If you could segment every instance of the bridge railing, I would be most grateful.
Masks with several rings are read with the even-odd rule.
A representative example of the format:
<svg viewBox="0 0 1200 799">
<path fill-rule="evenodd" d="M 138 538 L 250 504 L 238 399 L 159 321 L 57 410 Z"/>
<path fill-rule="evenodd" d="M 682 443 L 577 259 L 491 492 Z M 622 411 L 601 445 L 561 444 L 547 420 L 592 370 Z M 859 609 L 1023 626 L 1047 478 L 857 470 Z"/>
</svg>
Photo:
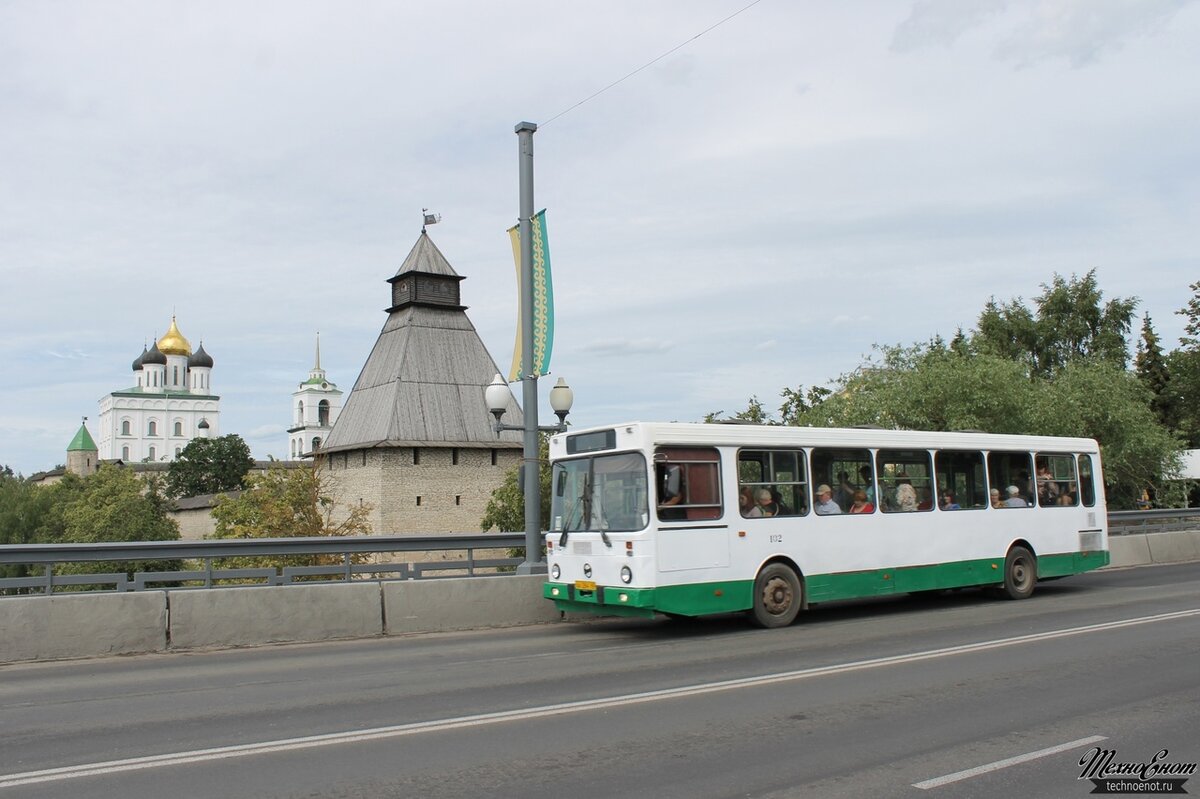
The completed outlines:
<svg viewBox="0 0 1200 799">
<path fill-rule="evenodd" d="M 411 536 L 318 537 L 185 541 L 117 542 L 82 544 L 37 544 L 0 546 L 0 565 L 24 565 L 42 571 L 30 576 L 0 578 L 0 594 L 46 594 L 90 588 L 113 592 L 169 589 L 180 590 L 247 585 L 281 585 L 298 582 L 368 580 L 401 580 L 509 574 L 524 560 L 509 553 L 524 549 L 524 533 Z M 56 573 L 56 566 L 67 564 L 133 562 L 182 560 L 184 568 L 165 571 L 113 571 L 78 573 Z M 323 565 L 223 566 L 222 561 L 243 558 L 313 559 L 323 555 Z"/>
<path fill-rule="evenodd" d="M 1108 513 L 1109 535 L 1124 535 L 1163 532 L 1200 530 L 1200 507 L 1186 509 L 1160 509 L 1125 511 L 1112 511 Z"/>
<path fill-rule="evenodd" d="M 440 577 L 509 574 L 524 559 L 508 553 L 524 550 L 524 533 L 492 533 L 421 536 L 310 537 L 293 538 L 15 545 L 0 546 L 0 565 L 22 565 L 40 568 L 40 575 L 0 578 L 0 594 L 45 594 L 89 588 L 118 592 L 168 588 L 174 590 L 199 589 L 237 585 L 280 585 L 298 582 L 326 581 L 435 579 Z M 1109 533 L 1113 536 L 1200 529 L 1200 508 L 1163 510 L 1115 511 L 1108 514 Z M 182 561 L 184 568 L 167 571 L 110 571 L 91 573 L 55 573 L 57 564 Z M 238 558 L 273 556 L 277 558 L 325 556 L 324 565 L 225 566 L 220 562 Z"/>
</svg>

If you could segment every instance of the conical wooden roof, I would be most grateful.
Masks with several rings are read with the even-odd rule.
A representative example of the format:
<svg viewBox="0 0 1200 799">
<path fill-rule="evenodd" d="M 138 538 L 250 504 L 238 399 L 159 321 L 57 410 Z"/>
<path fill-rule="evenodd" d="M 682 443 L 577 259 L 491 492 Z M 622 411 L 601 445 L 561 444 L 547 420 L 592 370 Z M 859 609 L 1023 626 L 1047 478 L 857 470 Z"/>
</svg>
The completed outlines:
<svg viewBox="0 0 1200 799">
<path fill-rule="evenodd" d="M 520 432 L 507 432 L 497 436 L 492 427 L 493 419 L 486 407 L 483 390 L 500 371 L 462 308 L 416 298 L 392 308 L 375 344 L 326 441 L 321 445 L 324 452 L 392 446 L 520 447 Z M 409 272 L 440 276 L 457 282 L 461 280 L 424 231 L 392 281 Z M 524 417 L 512 397 L 503 422 L 519 426 Z"/>
</svg>

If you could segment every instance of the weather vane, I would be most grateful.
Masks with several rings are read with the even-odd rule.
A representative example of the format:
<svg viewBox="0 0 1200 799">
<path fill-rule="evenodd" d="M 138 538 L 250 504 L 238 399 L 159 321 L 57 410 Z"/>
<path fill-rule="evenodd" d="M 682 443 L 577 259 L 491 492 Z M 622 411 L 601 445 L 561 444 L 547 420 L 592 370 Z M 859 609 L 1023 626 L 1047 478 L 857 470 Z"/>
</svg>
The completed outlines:
<svg viewBox="0 0 1200 799">
<path fill-rule="evenodd" d="M 423 207 L 423 220 L 422 232 L 425 232 L 427 226 L 430 225 L 436 224 L 441 221 L 441 215 L 437 213 L 429 213 L 429 209 Z"/>
</svg>

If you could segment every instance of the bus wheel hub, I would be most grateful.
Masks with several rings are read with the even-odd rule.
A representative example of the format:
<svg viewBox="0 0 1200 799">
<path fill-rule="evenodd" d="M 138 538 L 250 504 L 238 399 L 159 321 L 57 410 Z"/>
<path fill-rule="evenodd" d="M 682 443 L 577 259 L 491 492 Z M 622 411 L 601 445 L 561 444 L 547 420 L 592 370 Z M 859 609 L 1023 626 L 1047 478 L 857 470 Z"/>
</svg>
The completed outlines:
<svg viewBox="0 0 1200 799">
<path fill-rule="evenodd" d="M 780 578 L 776 578 L 769 581 L 764 588 L 763 597 L 764 606 L 771 613 L 776 614 L 786 612 L 791 606 L 793 599 L 791 588 L 787 581 Z"/>
</svg>

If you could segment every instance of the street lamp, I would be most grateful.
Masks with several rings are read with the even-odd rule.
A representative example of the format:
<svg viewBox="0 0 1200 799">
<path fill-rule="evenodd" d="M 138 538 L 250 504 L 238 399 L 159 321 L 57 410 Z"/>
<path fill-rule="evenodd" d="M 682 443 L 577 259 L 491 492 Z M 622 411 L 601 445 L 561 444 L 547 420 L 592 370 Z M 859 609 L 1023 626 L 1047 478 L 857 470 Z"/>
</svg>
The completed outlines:
<svg viewBox="0 0 1200 799">
<path fill-rule="evenodd" d="M 522 468 L 524 476 L 525 530 L 526 559 L 518 568 L 518 574 L 545 574 L 545 564 L 541 557 L 540 488 L 538 451 L 535 440 L 538 432 L 559 433 L 567 430 L 566 418 L 573 403 L 573 391 L 561 376 L 549 393 L 550 404 L 559 421 L 557 425 L 536 425 L 536 392 L 533 406 L 527 404 L 524 410 L 524 425 L 512 425 L 501 422 L 512 393 L 501 374 L 496 374 L 484 392 L 485 402 L 489 411 L 495 418 L 493 428 L 498 435 L 504 431 L 523 431 L 525 444 Z M 536 386 L 536 376 L 531 379 Z"/>
</svg>

